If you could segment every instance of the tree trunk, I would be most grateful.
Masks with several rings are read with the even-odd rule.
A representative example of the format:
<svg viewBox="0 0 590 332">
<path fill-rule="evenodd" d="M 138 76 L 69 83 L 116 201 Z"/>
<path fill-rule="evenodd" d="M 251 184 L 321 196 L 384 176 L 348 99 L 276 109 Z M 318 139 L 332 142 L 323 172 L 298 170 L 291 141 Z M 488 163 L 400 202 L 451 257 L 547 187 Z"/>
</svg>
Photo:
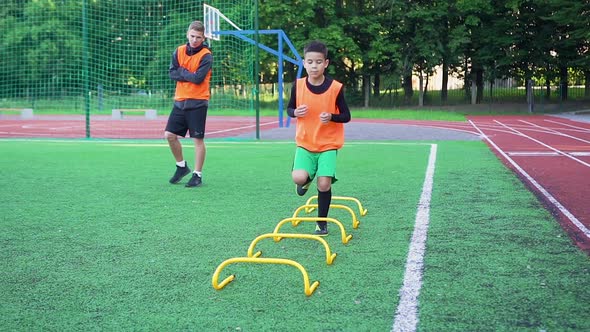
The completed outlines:
<svg viewBox="0 0 590 332">
<path fill-rule="evenodd" d="M 405 75 L 403 79 L 404 97 L 406 102 L 408 103 L 412 100 L 411 99 L 413 96 L 412 77 L 411 72 L 409 75 Z"/>
<path fill-rule="evenodd" d="M 476 78 L 477 94 L 476 101 L 479 105 L 483 100 L 484 85 L 483 74 L 483 69 L 481 68 L 477 68 L 475 74 L 476 74 Z"/>
<path fill-rule="evenodd" d="M 476 94 L 477 89 L 476 85 L 475 80 L 471 80 L 471 103 L 472 105 L 476 105 L 477 103 L 477 92 Z"/>
<path fill-rule="evenodd" d="M 551 82 L 548 76 L 548 74 L 545 79 L 546 81 L 546 85 L 545 100 L 550 100 L 551 94 Z"/>
<path fill-rule="evenodd" d="M 379 97 L 380 95 L 380 74 L 378 73 L 376 73 L 374 77 L 373 88 L 373 96 L 375 97 Z"/>
<path fill-rule="evenodd" d="M 448 81 L 449 69 L 446 60 L 443 62 L 442 69 L 442 78 L 441 97 L 441 101 L 443 105 L 447 103 L 448 97 Z"/>
<path fill-rule="evenodd" d="M 427 100 L 427 96 L 429 81 L 429 75 L 425 75 L 426 77 L 426 79 L 424 87 L 423 99 L 426 100 Z"/>
<path fill-rule="evenodd" d="M 560 90 L 561 92 L 560 97 L 561 101 L 564 101 L 568 99 L 568 78 L 567 67 L 563 66 L 561 67 L 560 68 Z"/>
<path fill-rule="evenodd" d="M 584 96 L 586 97 L 590 97 L 590 70 L 586 70 L 584 71 L 585 83 L 585 91 Z"/>
<path fill-rule="evenodd" d="M 421 70 L 419 73 L 419 98 L 418 106 L 422 107 L 423 105 L 424 107 L 424 95 L 423 78 L 423 74 Z"/>
<path fill-rule="evenodd" d="M 364 76 L 363 74 L 364 100 L 364 107 L 367 108 L 369 107 L 369 103 L 371 92 L 370 80 L 371 76 L 369 74 L 365 74 Z"/>
<path fill-rule="evenodd" d="M 466 100 L 470 100 L 469 99 L 472 94 L 472 80 L 471 76 L 469 72 L 468 60 L 466 58 L 465 61 L 463 65 L 464 79 L 464 86 L 465 96 Z"/>
</svg>

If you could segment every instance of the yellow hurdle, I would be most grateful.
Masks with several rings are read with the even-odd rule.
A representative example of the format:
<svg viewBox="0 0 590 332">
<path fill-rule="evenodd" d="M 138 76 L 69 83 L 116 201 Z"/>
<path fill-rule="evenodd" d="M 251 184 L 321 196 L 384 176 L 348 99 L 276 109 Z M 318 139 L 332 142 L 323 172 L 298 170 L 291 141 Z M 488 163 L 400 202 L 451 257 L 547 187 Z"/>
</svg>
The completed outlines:
<svg viewBox="0 0 590 332">
<path fill-rule="evenodd" d="M 256 258 L 261 256 L 262 252 L 258 251 L 254 254 L 254 249 L 257 243 L 261 240 L 267 238 L 272 238 L 276 237 L 285 238 L 290 238 L 309 239 L 319 241 L 324 247 L 326 251 L 326 261 L 328 265 L 332 264 L 337 254 L 335 253 L 332 254 L 329 246 L 327 242 L 319 236 L 307 234 L 278 233 L 268 233 L 259 236 L 252 241 L 248 249 L 247 257 L 252 257 Z"/>
<path fill-rule="evenodd" d="M 320 221 L 324 221 L 334 223 L 340 228 L 341 234 L 342 243 L 347 244 L 349 240 L 353 237 L 352 234 L 347 235 L 344 227 L 341 222 L 334 218 L 324 217 L 298 217 L 294 218 L 292 217 L 290 218 L 286 218 L 280 221 L 276 226 L 273 232 L 274 236 L 274 241 L 277 242 L 281 240 L 280 232 L 280 228 L 286 223 L 290 222 L 293 224 L 296 220 L 297 224 L 301 221 L 314 222 Z"/>
<path fill-rule="evenodd" d="M 247 263 L 270 264 L 280 264 L 293 266 L 300 270 L 303 276 L 304 286 L 304 291 L 306 296 L 311 296 L 319 285 L 319 280 L 310 285 L 308 274 L 303 266 L 297 262 L 289 259 L 273 258 L 242 257 L 234 257 L 226 260 L 219 265 L 215 271 L 212 278 L 212 284 L 215 290 L 222 290 L 224 287 L 235 279 L 235 275 L 231 275 L 226 278 L 220 283 L 218 283 L 219 275 L 225 266 L 235 263 Z"/>
<path fill-rule="evenodd" d="M 349 201 L 353 201 L 357 204 L 359 211 L 360 216 L 365 216 L 368 212 L 368 210 L 363 208 L 361 202 L 357 199 L 353 197 L 343 196 L 332 196 L 332 201 L 337 200 L 335 201 L 342 200 Z M 312 196 L 307 200 L 306 205 L 312 204 L 310 203 L 314 200 L 316 200 L 317 202 L 318 195 L 313 195 L 315 196 Z M 310 209 L 305 212 L 309 213 L 311 212 L 315 209 L 314 208 L 310 208 Z"/>
<path fill-rule="evenodd" d="M 330 208 L 342 209 L 346 210 L 351 214 L 352 220 L 352 228 L 357 229 L 360 223 L 357 218 L 356 215 L 353 210 L 349 207 L 344 205 L 332 204 L 331 203 Z M 312 211 L 318 207 L 318 204 L 307 204 L 301 206 L 297 208 L 293 214 L 293 218 L 297 217 L 300 211 L 305 210 L 305 212 Z M 299 220 L 295 220 L 291 222 L 295 226 L 299 225 Z"/>
</svg>

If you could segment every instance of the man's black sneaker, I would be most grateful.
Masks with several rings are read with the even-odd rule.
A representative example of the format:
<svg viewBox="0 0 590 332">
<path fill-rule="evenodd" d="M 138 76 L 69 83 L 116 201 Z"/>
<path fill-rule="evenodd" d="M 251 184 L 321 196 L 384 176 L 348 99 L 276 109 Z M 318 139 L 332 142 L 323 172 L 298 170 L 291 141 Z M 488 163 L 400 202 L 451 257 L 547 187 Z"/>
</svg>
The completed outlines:
<svg viewBox="0 0 590 332">
<path fill-rule="evenodd" d="M 194 173 L 193 173 L 191 178 L 185 186 L 188 187 L 194 187 L 199 186 L 202 184 L 202 180 L 200 176 L 198 174 Z"/>
<path fill-rule="evenodd" d="M 328 234 L 327 224 L 324 228 L 323 228 L 318 225 L 317 224 L 315 230 L 314 235 L 321 236 L 327 236 Z"/>
<path fill-rule="evenodd" d="M 310 181 L 303 185 L 296 184 L 296 191 L 299 196 L 304 196 L 308 190 L 308 189 L 310 186 L 312 181 Z"/>
<path fill-rule="evenodd" d="M 185 164 L 185 167 L 176 166 L 177 168 L 174 175 L 173 176 L 169 181 L 171 184 L 175 184 L 179 182 L 183 177 L 191 173 L 191 169 L 188 166 L 188 164 Z"/>
</svg>

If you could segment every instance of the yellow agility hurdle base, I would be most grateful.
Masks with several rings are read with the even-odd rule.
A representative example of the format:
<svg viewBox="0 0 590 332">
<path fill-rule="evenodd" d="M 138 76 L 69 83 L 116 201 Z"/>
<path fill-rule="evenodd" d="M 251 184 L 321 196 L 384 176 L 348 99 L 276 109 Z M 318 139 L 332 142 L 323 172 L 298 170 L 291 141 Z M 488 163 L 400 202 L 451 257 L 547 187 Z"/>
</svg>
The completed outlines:
<svg viewBox="0 0 590 332">
<path fill-rule="evenodd" d="M 352 220 L 352 228 L 357 229 L 360 223 L 361 222 L 357 219 L 356 215 L 353 210 L 349 207 L 345 205 L 332 204 L 331 203 L 330 208 L 342 209 L 347 211 L 351 214 Z M 293 218 L 297 217 L 300 212 L 303 211 L 307 213 L 310 213 L 307 211 L 312 211 L 318 207 L 318 204 L 307 204 L 301 206 L 297 208 L 293 214 Z M 299 224 L 299 220 L 293 220 L 292 223 L 295 227 Z"/>
<path fill-rule="evenodd" d="M 254 249 L 257 243 L 263 239 L 268 238 L 273 238 L 278 237 L 283 238 L 306 239 L 315 240 L 319 242 L 324 246 L 326 253 L 326 264 L 331 265 L 338 254 L 332 253 L 328 244 L 325 240 L 320 237 L 316 235 L 304 234 L 282 233 L 268 233 L 259 236 L 252 241 L 248 249 L 247 256 L 256 258 L 261 256 L 262 252 L 260 251 L 254 253 Z"/>
<path fill-rule="evenodd" d="M 355 202 L 358 207 L 360 216 L 365 216 L 368 212 L 368 210 L 364 208 L 359 200 L 353 197 L 345 196 L 333 196 L 331 201 L 340 201 L 338 200 L 347 201 L 351 201 Z M 312 196 L 307 200 L 306 205 L 312 204 L 310 203 L 315 200 L 317 201 L 318 195 L 313 195 L 315 196 Z M 311 212 L 315 209 L 311 208 L 305 212 L 309 213 Z"/>
<path fill-rule="evenodd" d="M 220 283 L 218 283 L 219 273 L 228 265 L 235 263 L 247 263 L 270 264 L 280 264 L 293 266 L 300 270 L 303 276 L 304 290 L 306 296 L 311 296 L 319 285 L 319 281 L 315 281 L 310 285 L 308 274 L 303 266 L 297 262 L 289 259 L 273 258 L 242 257 L 238 257 L 232 258 L 226 260 L 219 265 L 215 271 L 212 278 L 212 284 L 215 290 L 222 290 L 224 287 L 235 279 L 235 275 L 231 275 L 226 278 Z"/>
<path fill-rule="evenodd" d="M 352 237 L 353 234 L 347 235 L 344 227 L 341 222 L 334 218 L 324 217 L 295 217 L 297 218 L 289 217 L 291 218 L 286 218 L 280 221 L 277 225 L 274 230 L 274 238 L 275 242 L 281 241 L 281 237 L 276 235 L 280 232 L 280 228 L 286 223 L 290 222 L 296 226 L 300 221 L 312 222 L 323 221 L 334 223 L 338 226 L 341 232 L 341 238 L 343 244 L 347 244 Z"/>
</svg>

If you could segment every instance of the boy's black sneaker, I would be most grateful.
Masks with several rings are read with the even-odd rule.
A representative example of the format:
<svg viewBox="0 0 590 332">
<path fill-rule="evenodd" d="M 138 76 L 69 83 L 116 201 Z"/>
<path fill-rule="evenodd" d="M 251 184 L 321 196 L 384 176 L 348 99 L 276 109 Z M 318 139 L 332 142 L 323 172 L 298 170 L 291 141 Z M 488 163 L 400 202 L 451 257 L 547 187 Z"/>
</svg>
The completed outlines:
<svg viewBox="0 0 590 332">
<path fill-rule="evenodd" d="M 202 180 L 200 176 L 198 174 L 194 173 L 193 173 L 191 178 L 185 186 L 188 187 L 196 187 L 201 185 L 202 184 Z"/>
<path fill-rule="evenodd" d="M 296 191 L 299 196 L 304 196 L 308 190 L 308 189 L 310 186 L 312 181 L 310 181 L 303 185 L 296 184 Z"/>
<path fill-rule="evenodd" d="M 177 167 L 175 173 L 171 179 L 168 181 L 172 184 L 175 184 L 179 182 L 183 177 L 191 173 L 191 169 L 188 166 L 188 164 L 185 164 L 185 167 L 175 166 Z"/>
<path fill-rule="evenodd" d="M 314 235 L 321 236 L 327 236 L 328 234 L 328 229 L 326 224 L 323 228 L 318 225 L 317 224 L 315 230 Z"/>
</svg>

